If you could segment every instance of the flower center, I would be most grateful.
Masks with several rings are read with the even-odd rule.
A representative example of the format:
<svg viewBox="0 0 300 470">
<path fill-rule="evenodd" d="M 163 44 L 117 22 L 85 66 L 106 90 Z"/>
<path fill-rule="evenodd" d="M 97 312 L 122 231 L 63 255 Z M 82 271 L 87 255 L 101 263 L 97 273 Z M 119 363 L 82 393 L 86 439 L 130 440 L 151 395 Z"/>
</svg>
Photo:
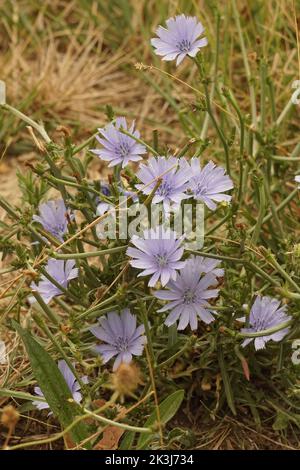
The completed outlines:
<svg viewBox="0 0 300 470">
<path fill-rule="evenodd" d="M 127 142 L 121 142 L 119 145 L 119 153 L 122 158 L 124 158 L 128 156 L 130 152 L 130 148 Z"/>
<path fill-rule="evenodd" d="M 119 336 L 120 337 L 117 337 L 115 344 L 116 348 L 121 352 L 124 352 L 128 350 L 128 339 L 127 337 L 123 337 Z"/>
<path fill-rule="evenodd" d="M 55 237 L 59 238 L 63 236 L 66 230 L 66 228 L 65 224 L 59 224 L 54 227 L 49 228 L 49 232 L 53 234 Z"/>
<path fill-rule="evenodd" d="M 203 183 L 199 183 L 194 190 L 194 193 L 196 197 L 200 197 L 206 194 L 207 194 L 207 185 L 202 182 Z"/>
<path fill-rule="evenodd" d="M 186 290 L 183 296 L 183 300 L 185 304 L 190 304 L 195 302 L 196 300 L 196 296 L 194 292 L 189 289 L 187 290 Z"/>
<path fill-rule="evenodd" d="M 176 47 L 178 48 L 180 52 L 184 53 L 185 52 L 189 52 L 191 48 L 191 41 L 185 39 L 178 43 Z"/>
<path fill-rule="evenodd" d="M 265 323 L 265 319 L 258 319 L 254 322 L 253 326 L 255 330 L 260 331 L 266 329 L 267 329 L 267 325 Z"/>
<path fill-rule="evenodd" d="M 158 265 L 160 268 L 164 268 L 167 264 L 168 262 L 168 258 L 166 253 L 161 254 L 156 256 L 156 260 L 158 264 Z"/>
<path fill-rule="evenodd" d="M 171 186 L 167 181 L 163 181 L 157 190 L 157 194 L 160 196 L 168 196 L 171 191 L 172 187 Z"/>
</svg>

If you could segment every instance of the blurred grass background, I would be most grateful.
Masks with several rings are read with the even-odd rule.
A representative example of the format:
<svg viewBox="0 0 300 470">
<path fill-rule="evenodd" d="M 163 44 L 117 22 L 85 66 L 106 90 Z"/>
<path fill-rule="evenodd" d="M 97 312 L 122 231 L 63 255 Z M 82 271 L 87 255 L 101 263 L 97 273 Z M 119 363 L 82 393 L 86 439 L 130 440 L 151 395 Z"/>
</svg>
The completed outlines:
<svg viewBox="0 0 300 470">
<path fill-rule="evenodd" d="M 69 126 L 74 137 L 79 139 L 89 134 L 105 122 L 105 107 L 110 104 L 118 114 L 136 118 L 138 126 L 148 138 L 153 128 L 157 128 L 170 145 L 180 146 L 188 131 L 184 124 L 189 121 L 189 113 L 193 113 L 194 95 L 187 86 L 154 70 L 137 70 L 134 66 L 137 62 L 155 66 L 169 72 L 189 84 L 199 88 L 200 84 L 195 81 L 196 69 L 187 61 L 177 70 L 174 63 L 165 64 L 154 55 L 149 42 L 158 24 L 163 24 L 168 17 L 182 12 L 197 16 L 205 25 L 209 43 L 204 53 L 207 61 L 207 69 L 212 71 L 216 48 L 215 16 L 218 11 L 221 15 L 220 30 L 220 49 L 215 100 L 222 104 L 219 83 L 231 87 L 243 111 L 249 112 L 249 94 L 241 54 L 241 49 L 230 2 L 197 0 L 72 0 L 1 0 L 0 5 L 1 22 L 0 27 L 0 78 L 7 83 L 8 102 L 37 119 L 43 119 L 50 131 L 61 125 Z M 260 61 L 265 60 L 267 64 L 267 74 L 274 88 L 277 114 L 281 112 L 291 95 L 291 82 L 298 78 L 299 72 L 295 26 L 295 13 L 299 1 L 288 0 L 255 0 L 249 1 L 237 0 L 252 75 L 259 87 Z M 0 139 L 4 147 L 9 144 L 8 153 L 24 152 L 25 141 L 20 142 L 19 132 L 21 124 L 9 116 L 0 116 Z M 288 129 L 299 127 L 295 108 Z M 198 129 L 194 127 L 195 134 L 201 132 L 201 119 Z M 291 145 L 288 132 L 285 145 Z M 28 135 L 27 144 L 31 145 Z"/>
<path fill-rule="evenodd" d="M 0 0 L 0 79 L 5 81 L 7 86 L 7 102 L 37 120 L 42 119 L 53 139 L 59 139 L 58 126 L 69 127 L 74 143 L 79 143 L 107 121 L 106 106 L 112 106 L 116 114 L 135 119 L 143 137 L 151 142 L 153 129 L 158 129 L 161 146 L 173 152 L 182 147 L 190 137 L 199 138 L 202 134 L 205 113 L 201 108 L 201 94 L 197 98 L 190 86 L 202 91 L 195 67 L 187 60 L 177 69 L 174 63 L 163 63 L 153 52 L 149 42 L 159 24 L 163 24 L 168 17 L 181 13 L 196 15 L 205 26 L 209 44 L 204 53 L 211 81 L 215 88 L 214 102 L 219 106 L 228 107 L 222 94 L 222 85 L 231 89 L 244 114 L 250 114 L 249 90 L 242 57 L 239 37 L 230 2 L 209 0 L 18 0 Z M 296 31 L 300 22 L 300 0 L 236 0 L 254 85 L 257 92 L 257 108 L 260 113 L 260 97 L 262 88 L 268 90 L 267 109 L 265 120 L 266 131 L 270 128 L 289 102 L 292 92 L 292 82 L 300 78 Z M 283 437 L 278 441 L 267 421 L 262 424 L 266 429 L 256 431 L 228 416 L 200 429 L 197 435 L 197 448 L 228 448 L 289 448 L 289 441 Z M 15 172 L 16 166 L 38 155 L 31 138 L 22 123 L 9 114 L 0 113 L 0 193 L 15 198 L 17 182 Z M 278 129 L 280 146 L 277 150 L 280 155 L 288 155 L 299 141 L 299 107 L 292 105 Z M 207 135 L 212 142 L 204 154 L 204 159 L 213 158 L 224 163 L 222 149 L 213 129 L 209 126 Z M 220 14 L 220 32 L 218 68 L 214 71 L 217 47 L 216 14 Z M 226 121 L 226 113 L 222 113 L 215 107 L 217 118 L 228 130 L 233 124 Z M 291 167 L 288 180 L 292 181 L 295 171 Z M 137 62 L 154 68 L 136 67 Z M 274 94 L 274 109 L 268 96 Z M 261 74 L 261 64 L 265 64 L 265 76 Z M 38 434 L 39 425 L 31 431 Z M 23 434 L 29 433 L 25 426 Z M 219 392 L 216 385 L 216 397 Z"/>
</svg>

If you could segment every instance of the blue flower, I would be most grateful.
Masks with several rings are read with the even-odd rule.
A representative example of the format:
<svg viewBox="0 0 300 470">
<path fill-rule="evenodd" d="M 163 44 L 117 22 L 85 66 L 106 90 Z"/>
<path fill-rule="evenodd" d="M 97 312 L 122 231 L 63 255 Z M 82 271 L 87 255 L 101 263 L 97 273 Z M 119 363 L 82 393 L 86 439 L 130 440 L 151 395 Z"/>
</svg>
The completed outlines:
<svg viewBox="0 0 300 470">
<path fill-rule="evenodd" d="M 68 224 L 69 220 L 73 217 L 67 209 L 63 200 L 59 199 L 60 200 L 51 200 L 39 206 L 39 215 L 34 215 L 33 220 L 40 223 L 46 231 L 50 233 L 59 240 L 63 243 L 63 235 L 67 232 L 68 228 Z"/>
<path fill-rule="evenodd" d="M 176 59 L 176 65 L 179 65 L 187 55 L 191 57 L 195 57 L 199 50 L 203 47 L 207 45 L 207 41 L 206 37 L 198 39 L 203 33 L 204 29 L 201 23 L 194 17 L 186 16 L 183 14 L 177 16 L 174 18 L 169 18 L 166 22 L 167 28 L 159 26 L 156 31 L 158 38 L 151 39 L 151 44 L 155 49 L 155 53 L 160 56 L 164 56 L 162 60 L 169 61 Z"/>
<path fill-rule="evenodd" d="M 233 183 L 230 177 L 225 174 L 225 170 L 221 167 L 218 167 L 211 161 L 202 168 L 200 166 L 199 160 L 196 158 L 192 158 L 191 161 L 192 178 L 189 186 L 195 199 L 203 202 L 210 210 L 215 210 L 217 206 L 215 202 L 220 202 L 222 201 L 231 202 L 231 196 L 223 193 L 233 188 Z"/>
<path fill-rule="evenodd" d="M 128 130 L 126 119 L 123 117 L 117 117 L 114 125 L 112 122 L 104 128 L 97 129 L 102 137 L 96 136 L 96 138 L 100 144 L 104 147 L 100 149 L 93 149 L 92 152 L 99 156 L 103 160 L 109 162 L 109 168 L 122 163 L 122 169 L 131 161 L 138 161 L 142 159 L 141 155 L 146 153 L 146 149 L 145 146 L 139 143 L 131 137 L 118 130 L 122 128 L 127 131 L 136 138 L 140 138 L 140 133 L 134 129 L 136 123 L 132 123 Z"/>
<path fill-rule="evenodd" d="M 67 288 L 69 281 L 77 277 L 78 277 L 78 268 L 75 268 L 75 260 L 67 260 L 66 262 L 63 260 L 49 259 L 45 269 L 51 277 L 57 281 L 63 288 Z M 34 281 L 31 285 L 32 290 L 37 291 L 40 295 L 47 305 L 51 300 L 54 297 L 62 294 L 62 291 L 51 282 L 43 274 L 40 281 L 37 285 Z M 30 301 L 33 302 L 36 300 L 31 298 Z"/>
<path fill-rule="evenodd" d="M 167 158 L 165 157 L 151 157 L 146 164 L 141 164 L 137 176 L 141 180 L 143 184 L 137 184 L 136 187 L 146 195 L 151 194 L 160 178 L 161 182 L 155 193 L 151 203 L 156 204 L 162 202 L 165 212 L 169 212 L 172 205 L 178 206 L 182 200 L 191 197 L 185 193 L 188 186 L 188 182 L 191 177 L 191 173 L 190 166 L 184 158 L 179 159 L 174 157 Z"/>
<path fill-rule="evenodd" d="M 269 329 L 286 322 L 292 318 L 286 315 L 287 306 L 280 307 L 280 300 L 266 296 L 263 297 L 257 296 L 250 312 L 249 327 L 240 329 L 242 333 L 253 333 Z M 246 338 L 241 345 L 244 347 L 254 340 L 254 345 L 256 350 L 265 348 L 265 343 L 271 340 L 278 342 L 282 340 L 289 332 L 289 328 L 288 327 L 269 335 L 253 338 Z M 245 321 L 245 317 L 237 319 L 240 321 Z"/>
<path fill-rule="evenodd" d="M 191 257 L 180 271 L 175 281 L 171 280 L 166 286 L 167 290 L 161 290 L 154 293 L 154 296 L 162 300 L 166 300 L 171 301 L 157 311 L 159 312 L 171 311 L 165 322 L 166 326 L 171 326 L 179 319 L 178 330 L 184 330 L 189 324 L 193 331 L 198 328 L 198 317 L 207 324 L 214 320 L 213 313 L 207 300 L 218 297 L 219 289 L 210 289 L 218 284 L 217 276 L 223 275 L 223 270 L 215 267 L 221 262 L 208 263 L 206 259 L 202 257 Z"/>
<path fill-rule="evenodd" d="M 82 396 L 80 392 L 81 388 L 73 373 L 67 364 L 63 359 L 58 362 L 58 367 L 66 382 L 75 402 L 80 403 L 82 400 Z M 49 409 L 49 405 L 47 402 L 39 401 L 32 401 L 33 405 L 40 410 L 45 409 Z M 44 395 L 39 387 L 34 387 L 34 391 L 37 396 L 44 398 Z M 83 383 L 87 384 L 88 380 L 87 376 L 83 376 L 81 379 Z"/>
<path fill-rule="evenodd" d="M 99 318 L 99 326 L 95 326 L 90 328 L 91 333 L 105 343 L 94 347 L 94 350 L 100 354 L 104 363 L 106 363 L 113 357 L 117 356 L 114 363 L 113 370 L 115 371 L 121 363 L 130 363 L 133 355 L 138 356 L 142 355 L 144 346 L 146 342 L 146 338 L 144 335 L 144 325 L 136 326 L 136 316 L 132 314 L 129 309 L 124 309 L 119 316 L 115 311 L 109 312 L 106 316 Z"/>
<path fill-rule="evenodd" d="M 130 262 L 131 266 L 144 270 L 137 276 L 146 276 L 151 275 L 148 285 L 152 288 L 160 278 L 163 287 L 170 279 L 176 279 L 177 271 L 175 270 L 181 269 L 186 262 L 180 261 L 183 254 L 184 249 L 181 245 L 182 241 L 182 237 L 178 238 L 175 232 L 168 229 L 166 231 L 161 225 L 155 229 L 145 230 L 142 237 L 133 236 L 131 242 L 136 248 L 128 247 L 126 254 L 133 258 Z"/>
</svg>

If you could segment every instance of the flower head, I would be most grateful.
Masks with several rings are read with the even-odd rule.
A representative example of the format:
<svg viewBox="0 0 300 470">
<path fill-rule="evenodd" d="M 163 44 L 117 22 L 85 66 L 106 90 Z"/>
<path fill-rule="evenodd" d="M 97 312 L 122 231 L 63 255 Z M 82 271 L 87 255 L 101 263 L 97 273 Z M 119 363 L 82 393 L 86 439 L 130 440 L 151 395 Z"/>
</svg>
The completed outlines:
<svg viewBox="0 0 300 470">
<path fill-rule="evenodd" d="M 100 187 L 101 191 L 104 196 L 110 196 L 111 194 L 111 192 L 109 184 L 103 181 L 101 181 Z"/>
<path fill-rule="evenodd" d="M 78 268 L 75 268 L 75 260 L 67 260 L 66 262 L 63 260 L 49 259 L 45 269 L 49 275 L 59 283 L 63 288 L 67 288 L 69 281 L 77 277 L 78 277 Z M 40 282 L 37 285 L 34 281 L 31 285 L 31 288 L 39 293 L 42 298 L 47 305 L 50 302 L 52 298 L 62 293 L 63 292 L 42 274 Z M 34 302 L 36 299 L 30 299 Z"/>
<path fill-rule="evenodd" d="M 180 159 L 173 157 L 168 158 L 164 157 L 151 157 L 146 164 L 141 164 L 137 176 L 141 180 L 143 184 L 137 184 L 136 187 L 147 195 L 151 194 L 157 184 L 157 182 L 160 178 L 161 183 L 155 192 L 152 202 L 154 204 L 162 202 L 166 212 L 169 212 L 171 204 L 179 205 L 181 200 L 191 197 L 184 193 L 188 186 L 188 182 L 191 176 L 191 171 L 189 165 L 184 158 Z"/>
<path fill-rule="evenodd" d="M 162 60 L 169 61 L 176 59 L 176 65 L 179 65 L 187 55 L 191 57 L 195 57 L 199 50 L 203 47 L 207 45 L 207 41 L 206 37 L 198 39 L 204 31 L 203 25 L 194 17 L 186 16 L 183 14 L 173 18 L 169 18 L 166 22 L 167 28 L 159 26 L 156 31 L 158 38 L 151 39 L 151 44 L 155 49 L 155 53 L 160 56 L 164 56 Z"/>
<path fill-rule="evenodd" d="M 34 215 L 33 220 L 40 223 L 46 231 L 50 233 L 59 240 L 63 242 L 63 237 L 67 230 L 68 222 L 72 217 L 66 208 L 64 201 L 61 199 L 57 200 L 51 200 L 45 203 L 39 205 L 39 215 Z"/>
<path fill-rule="evenodd" d="M 139 202 L 139 198 L 137 192 L 132 190 L 121 187 L 119 187 L 120 193 L 123 196 L 127 198 L 129 199 L 127 200 L 134 202 L 132 203 L 136 203 Z"/>
<path fill-rule="evenodd" d="M 95 199 L 95 203 L 97 204 L 96 210 L 96 214 L 98 217 L 103 215 L 103 214 L 109 210 L 114 207 L 113 205 L 108 202 L 107 203 L 106 197 L 110 196 L 111 194 L 110 185 L 103 181 L 101 181 L 100 185 L 101 193 L 103 194 L 104 198 L 100 196 L 99 198 L 98 195 Z"/>
<path fill-rule="evenodd" d="M 63 359 L 58 362 L 58 367 L 66 382 L 75 402 L 80 403 L 82 399 L 82 396 L 80 392 L 81 388 L 73 373 L 67 364 Z M 45 409 L 49 409 L 49 405 L 47 402 L 37 401 L 33 401 L 33 405 L 40 410 Z M 34 390 L 35 394 L 40 397 L 44 397 L 44 395 L 39 387 L 35 387 Z M 83 376 L 81 379 L 84 384 L 88 383 L 88 379 L 87 376 Z"/>
<path fill-rule="evenodd" d="M 197 329 L 198 323 L 198 317 L 207 324 L 214 320 L 210 306 L 207 299 L 217 298 L 219 289 L 210 289 L 218 284 L 216 277 L 221 270 L 215 269 L 215 264 L 209 272 L 208 265 L 203 257 L 192 257 L 186 261 L 184 268 L 180 270 L 178 276 L 175 281 L 170 281 L 167 285 L 167 290 L 161 290 L 154 293 L 155 297 L 162 300 L 167 300 L 171 301 L 159 310 L 159 312 L 171 310 L 171 312 L 164 323 L 169 326 L 175 323 L 179 319 L 178 329 L 183 330 L 190 324 L 192 330 Z"/>
<path fill-rule="evenodd" d="M 111 213 L 115 211 L 115 207 L 114 205 L 104 201 L 102 201 L 97 205 L 96 212 L 97 217 L 104 215 L 106 212 L 110 211 Z"/>
<path fill-rule="evenodd" d="M 181 246 L 182 238 L 177 238 L 176 233 L 168 229 L 165 230 L 161 225 L 155 229 L 145 230 L 142 238 L 134 235 L 131 240 L 132 244 L 137 248 L 128 247 L 127 251 L 127 255 L 133 258 L 130 263 L 133 267 L 144 270 L 137 276 L 145 276 L 152 275 L 148 284 L 152 288 L 160 278 L 163 287 L 170 279 L 176 279 L 177 272 L 176 270 L 180 269 L 184 266 L 185 262 L 180 261 L 184 250 Z"/>
<path fill-rule="evenodd" d="M 233 188 L 233 183 L 230 177 L 225 174 L 225 170 L 221 167 L 218 167 L 211 161 L 202 168 L 201 169 L 198 158 L 192 158 L 191 161 L 192 177 L 190 187 L 195 199 L 200 200 L 211 210 L 215 210 L 217 206 L 215 202 L 227 201 L 228 203 L 231 199 L 231 196 L 223 193 Z"/>
<path fill-rule="evenodd" d="M 221 263 L 219 259 L 214 259 L 202 256 L 191 256 L 188 261 L 191 268 L 196 271 L 199 271 L 199 273 L 211 273 L 216 277 L 222 277 L 224 274 L 224 269 L 218 267 Z"/>
<path fill-rule="evenodd" d="M 110 203 L 103 201 L 97 205 L 96 213 L 97 217 L 101 217 L 105 214 L 108 213 L 96 226 L 96 233 L 99 239 L 106 239 L 108 235 L 108 232 L 106 232 L 105 227 L 111 223 L 113 227 L 114 227 L 116 215 L 116 210 L 114 205 Z"/>
<path fill-rule="evenodd" d="M 121 363 L 130 363 L 133 355 L 139 356 L 142 355 L 143 349 L 146 342 L 146 338 L 144 335 L 144 325 L 136 326 L 136 316 L 132 314 L 129 309 L 124 309 L 119 316 L 115 311 L 109 312 L 106 316 L 99 318 L 99 326 L 90 327 L 92 334 L 105 343 L 97 346 L 94 348 L 101 356 L 104 363 L 108 362 L 112 357 L 117 356 L 114 363 L 113 370 L 117 370 Z"/>
<path fill-rule="evenodd" d="M 286 306 L 280 307 L 280 303 L 277 299 L 266 296 L 263 297 L 257 296 L 250 312 L 249 327 L 240 329 L 242 333 L 253 333 L 269 329 L 275 327 L 280 324 L 288 321 L 292 318 L 286 315 Z M 246 338 L 241 345 L 244 347 L 254 340 L 254 345 L 256 350 L 265 348 L 265 343 L 271 340 L 277 342 L 282 340 L 285 335 L 290 331 L 288 327 L 269 335 L 253 338 Z M 245 317 L 238 319 L 241 321 L 245 321 Z"/>
<path fill-rule="evenodd" d="M 106 126 L 107 127 L 97 129 L 102 137 L 96 136 L 96 138 L 100 144 L 104 147 L 100 149 L 93 149 L 92 152 L 99 156 L 103 160 L 109 162 L 109 168 L 122 163 L 122 169 L 131 161 L 138 161 L 142 159 L 141 155 L 146 153 L 146 149 L 145 146 L 139 143 L 131 137 L 123 133 L 119 130 L 121 127 L 135 137 L 140 138 L 140 133 L 134 129 L 135 125 L 134 121 L 128 129 L 125 117 L 116 118 L 115 124 L 111 123 Z"/>
<path fill-rule="evenodd" d="M 296 181 L 294 182 L 300 183 L 300 175 L 296 175 L 294 179 Z"/>
</svg>

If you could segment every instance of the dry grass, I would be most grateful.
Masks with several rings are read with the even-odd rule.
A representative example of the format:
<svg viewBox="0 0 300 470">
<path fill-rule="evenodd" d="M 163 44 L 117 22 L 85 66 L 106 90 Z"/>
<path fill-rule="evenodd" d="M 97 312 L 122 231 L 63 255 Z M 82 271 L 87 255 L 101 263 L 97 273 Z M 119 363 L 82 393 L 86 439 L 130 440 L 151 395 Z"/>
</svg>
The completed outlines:
<svg viewBox="0 0 300 470">
<path fill-rule="evenodd" d="M 122 33 L 118 27 L 120 7 L 113 9 L 115 25 L 96 2 L 88 2 L 59 0 L 43 2 L 43 8 L 39 8 L 39 1 L 2 1 L 4 17 L 0 30 L 1 44 L 0 66 L 1 77 L 7 84 L 9 102 L 48 122 L 52 129 L 58 124 L 69 125 L 78 136 L 86 135 L 105 121 L 105 106 L 109 104 L 115 109 L 117 114 L 124 114 L 136 118 L 146 137 L 151 138 L 151 131 L 155 126 L 162 131 L 162 140 L 167 136 L 169 144 L 179 144 L 183 136 L 176 111 L 143 77 L 150 77 L 167 95 L 172 96 L 181 111 L 194 104 L 193 93 L 183 84 L 177 81 L 176 77 L 193 84 L 194 72 L 187 63 L 177 71 L 153 57 L 148 41 L 157 25 L 162 21 L 161 12 L 167 17 L 179 11 L 186 11 L 186 1 L 161 2 L 153 0 L 147 2 L 146 16 L 144 3 L 134 0 L 128 2 L 132 7 L 130 29 Z M 275 85 L 278 114 L 290 95 L 291 85 L 298 67 L 298 60 L 294 34 L 295 22 L 290 0 L 269 1 L 260 22 L 259 12 L 264 2 L 257 0 L 257 19 L 253 17 L 254 7 L 243 1 L 238 2 L 246 27 L 248 54 L 251 70 L 255 79 L 259 82 L 259 57 L 263 54 L 269 66 L 269 74 Z M 245 112 L 249 110 L 249 96 L 244 75 L 241 77 L 242 61 L 235 31 L 228 4 L 220 5 L 223 14 L 222 35 L 227 52 L 221 51 L 219 69 L 219 76 L 234 89 L 235 94 Z M 212 47 L 207 53 L 212 60 L 215 40 L 214 22 L 208 1 L 188 2 L 188 10 L 194 11 L 205 22 L 208 36 Z M 169 70 L 175 75 L 172 86 L 166 83 L 166 77 L 158 71 L 137 72 L 133 66 L 137 61 L 156 65 L 163 70 Z"/>
<path fill-rule="evenodd" d="M 52 135 L 58 125 L 65 125 L 71 128 L 77 142 L 106 121 L 105 107 L 110 104 L 118 114 L 135 118 L 144 137 L 151 141 L 153 129 L 159 129 L 161 142 L 167 142 L 170 149 L 177 149 L 186 138 L 178 118 L 178 113 L 190 112 L 195 102 L 194 95 L 185 83 L 200 87 L 188 64 L 177 70 L 162 63 L 152 56 L 148 40 L 156 25 L 169 16 L 184 9 L 186 5 L 206 23 L 212 52 L 214 47 L 214 21 L 208 1 L 150 1 L 132 0 L 131 28 L 123 29 L 118 26 L 118 15 L 115 24 L 101 10 L 95 1 L 86 2 L 88 8 L 84 10 L 82 1 L 55 0 L 37 1 L 0 1 L 3 22 L 0 28 L 0 79 L 7 81 L 8 101 L 28 114 L 45 121 Z M 245 27 L 250 68 L 258 84 L 259 80 L 259 59 L 263 54 L 268 64 L 276 95 L 277 115 L 281 112 L 291 93 L 291 82 L 298 78 L 298 57 L 295 36 L 295 20 L 291 0 L 245 2 L 238 1 Z M 213 429 L 198 430 L 196 448 L 230 449 L 243 448 L 294 448 L 299 444 L 273 431 L 270 424 L 266 421 L 264 432 L 259 432 L 228 417 L 217 422 Z M 223 13 L 222 43 L 226 44 L 226 54 L 221 54 L 218 74 L 221 81 L 233 88 L 236 97 L 245 113 L 249 111 L 249 97 L 236 30 L 226 2 L 218 2 Z M 24 152 L 31 141 L 26 132 L 19 134 L 19 123 L 7 116 L 0 130 L 0 136 L 7 145 L 7 153 L 14 158 L 0 162 L 0 193 L 15 203 L 18 197 L 15 172 L 17 167 L 38 156 L 35 151 L 30 154 Z M 53 424 L 38 422 L 33 414 L 23 418 L 16 430 L 15 443 L 25 436 L 30 439 L 44 437 L 51 432 Z M 281 153 L 286 154 L 298 142 L 299 122 L 299 111 L 296 110 L 282 128 Z M 0 368 L 0 384 L 10 375 L 10 383 L 17 382 L 21 371 L 29 366 L 27 360 L 18 352 L 11 365 Z M 155 69 L 138 72 L 133 65 L 137 62 L 153 64 L 173 75 L 169 83 L 162 72 Z M 259 9 L 265 5 L 261 21 L 254 21 L 252 3 Z M 18 341 L 13 333 L 8 341 L 9 349 L 15 352 Z M 163 97 L 162 92 L 173 99 L 178 109 Z M 215 100 L 223 106 L 218 89 Z M 8 282 L 9 275 L 2 276 L 1 284 Z M 212 63 L 213 53 L 207 51 L 208 58 Z M 0 399 L 1 407 L 8 399 Z M 300 6 L 296 1 L 300 19 Z M 117 8 L 115 15 L 121 14 Z M 153 87 L 148 79 L 155 83 Z"/>
</svg>

